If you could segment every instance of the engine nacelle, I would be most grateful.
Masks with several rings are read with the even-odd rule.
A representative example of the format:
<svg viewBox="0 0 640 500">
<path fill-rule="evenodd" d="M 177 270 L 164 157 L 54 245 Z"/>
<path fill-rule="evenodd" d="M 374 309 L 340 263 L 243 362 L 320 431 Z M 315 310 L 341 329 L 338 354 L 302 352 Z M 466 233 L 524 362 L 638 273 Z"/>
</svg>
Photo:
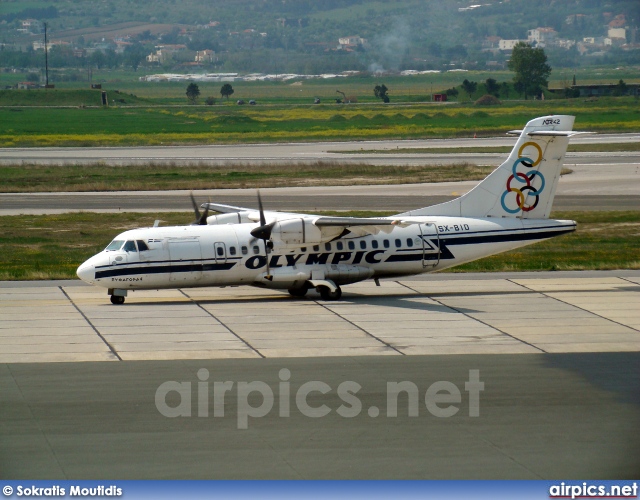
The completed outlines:
<svg viewBox="0 0 640 500">
<path fill-rule="evenodd" d="M 227 213 L 209 216 L 207 219 L 207 225 L 239 224 L 246 223 L 255 223 L 255 220 L 250 220 L 249 215 L 253 212 L 245 211 L 243 212 L 231 213 Z"/>
<path fill-rule="evenodd" d="M 300 246 L 308 244 L 317 244 L 330 241 L 338 236 L 343 232 L 343 228 L 339 227 L 326 227 L 320 228 L 313 224 L 313 219 L 303 218 L 295 218 L 276 222 L 271 232 L 271 238 L 276 245 L 289 246 Z"/>
</svg>

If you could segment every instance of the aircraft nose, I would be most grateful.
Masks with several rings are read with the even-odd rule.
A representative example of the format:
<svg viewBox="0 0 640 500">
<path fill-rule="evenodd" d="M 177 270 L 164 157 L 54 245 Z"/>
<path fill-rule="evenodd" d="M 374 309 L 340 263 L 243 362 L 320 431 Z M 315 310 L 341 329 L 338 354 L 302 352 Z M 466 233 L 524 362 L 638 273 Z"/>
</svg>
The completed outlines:
<svg viewBox="0 0 640 500">
<path fill-rule="evenodd" d="M 86 283 L 93 284 L 95 277 L 95 270 L 94 266 L 86 262 L 77 269 L 77 274 L 80 279 Z"/>
</svg>

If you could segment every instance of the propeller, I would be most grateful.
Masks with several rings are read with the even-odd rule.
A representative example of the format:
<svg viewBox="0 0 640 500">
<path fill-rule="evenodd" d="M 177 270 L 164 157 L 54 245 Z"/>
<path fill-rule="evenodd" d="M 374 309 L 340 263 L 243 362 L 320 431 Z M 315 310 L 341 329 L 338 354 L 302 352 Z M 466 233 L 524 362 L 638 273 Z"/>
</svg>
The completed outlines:
<svg viewBox="0 0 640 500">
<path fill-rule="evenodd" d="M 269 264 L 269 252 L 271 245 L 270 239 L 272 230 L 275 225 L 275 221 L 267 225 L 260 193 L 258 189 L 257 193 L 260 218 L 260 226 L 251 230 L 250 234 L 255 238 L 263 240 L 265 249 L 266 267 L 266 274 L 265 278 L 268 280 L 272 280 Z"/>
<path fill-rule="evenodd" d="M 208 205 L 205 208 L 204 212 L 201 214 L 192 192 L 191 191 L 190 197 L 193 207 L 195 216 L 195 220 L 190 225 L 207 225 L 207 219 L 209 210 Z"/>
</svg>

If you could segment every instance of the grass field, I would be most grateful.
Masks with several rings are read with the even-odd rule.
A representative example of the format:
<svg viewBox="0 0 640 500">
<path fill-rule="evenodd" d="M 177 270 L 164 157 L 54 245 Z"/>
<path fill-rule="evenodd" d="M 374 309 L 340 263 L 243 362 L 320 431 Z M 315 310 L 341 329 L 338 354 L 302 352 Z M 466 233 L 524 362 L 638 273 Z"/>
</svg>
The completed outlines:
<svg viewBox="0 0 640 500">
<path fill-rule="evenodd" d="M 483 179 L 493 170 L 493 166 L 477 166 L 472 164 L 421 166 L 380 166 L 344 164 L 333 162 L 320 162 L 312 165 L 243 165 L 209 166 L 197 165 L 189 166 L 143 165 L 117 166 L 97 165 L 85 166 L 69 165 L 65 166 L 35 165 L 0 166 L 0 192 L 102 191 L 115 191 L 185 189 L 253 188 L 328 185 L 396 184 L 403 183 L 438 182 Z"/>
<path fill-rule="evenodd" d="M 0 216 L 0 280 L 64 279 L 76 278 L 75 271 L 78 265 L 92 255 L 100 251 L 119 233 L 129 229 L 152 226 L 155 219 L 163 219 L 163 225 L 183 224 L 192 222 L 193 213 L 138 214 L 134 213 L 106 214 L 81 213 L 39 216 Z M 454 272 L 528 271 L 610 269 L 640 269 L 640 212 L 556 212 L 551 216 L 560 219 L 572 219 L 578 222 L 577 232 L 503 254 L 487 258 L 455 268 Z M 346 215 L 361 216 L 388 215 L 380 212 L 356 212 Z"/>
<path fill-rule="evenodd" d="M 256 99 L 260 102 L 277 103 L 312 103 L 315 96 L 328 103 L 339 96 L 337 88 L 349 96 L 356 96 L 360 102 L 365 101 L 374 102 L 373 86 L 383 83 L 388 87 L 392 103 L 407 101 L 429 101 L 431 93 L 438 93 L 460 84 L 465 79 L 482 83 L 490 77 L 500 82 L 512 82 L 513 73 L 505 70 L 489 71 L 444 72 L 410 76 L 390 75 L 362 75 L 346 78 L 252 82 L 233 82 L 233 99 Z M 159 104 L 180 104 L 185 102 L 186 82 L 145 82 L 138 79 L 145 74 L 162 73 L 161 69 L 146 68 L 136 72 L 129 70 L 94 70 L 92 82 L 101 84 L 109 93 L 115 90 L 154 101 Z M 549 80 L 549 88 L 563 88 L 571 83 L 574 73 L 579 84 L 616 83 L 622 78 L 626 83 L 640 83 L 640 77 L 636 68 L 631 66 L 623 68 L 603 67 L 589 67 L 570 69 L 558 68 L 553 70 Z M 198 83 L 201 93 L 201 101 L 208 96 L 219 98 L 222 83 Z M 90 82 L 56 82 L 56 89 L 70 89 L 87 88 Z M 469 101 L 465 93 L 457 97 L 461 101 Z M 9 82 L 10 75 L 1 75 L 0 80 Z M 517 99 L 516 93 L 511 93 L 506 99 Z M 24 80 L 24 76 L 19 74 L 14 83 Z M 205 73 L 204 68 L 194 72 Z"/>
<path fill-rule="evenodd" d="M 96 108 L 50 108 L 20 107 L 0 108 L 0 147 L 63 146 L 117 146 L 171 144 L 197 144 L 329 140 L 358 140 L 396 138 L 446 137 L 501 134 L 508 130 L 521 127 L 533 117 L 549 114 L 571 114 L 576 116 L 576 129 L 602 132 L 630 132 L 640 130 L 640 102 L 632 98 L 605 98 L 595 101 L 574 100 L 515 102 L 489 108 L 479 108 L 469 104 L 442 105 L 427 103 L 397 105 L 371 104 L 283 106 L 238 106 L 232 105 L 168 107 L 157 106 Z"/>
</svg>

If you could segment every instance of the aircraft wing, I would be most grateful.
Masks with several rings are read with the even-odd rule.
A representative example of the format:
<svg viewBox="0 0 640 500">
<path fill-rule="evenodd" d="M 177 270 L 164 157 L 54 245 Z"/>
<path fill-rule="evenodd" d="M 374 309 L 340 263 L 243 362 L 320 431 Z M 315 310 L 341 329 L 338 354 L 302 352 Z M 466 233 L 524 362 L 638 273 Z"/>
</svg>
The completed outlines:
<svg viewBox="0 0 640 500">
<path fill-rule="evenodd" d="M 313 224 L 320 228 L 341 228 L 357 237 L 369 235 L 374 235 L 383 232 L 387 234 L 391 232 L 395 226 L 406 227 L 408 223 L 398 220 L 383 218 L 363 218 L 341 217 L 324 217 L 320 216 L 313 220 Z"/>
<path fill-rule="evenodd" d="M 317 216 L 309 214 L 265 211 L 266 220 L 277 221 L 281 221 L 289 219 L 304 219 L 311 220 L 311 223 L 320 228 L 341 228 L 357 236 L 363 236 L 369 234 L 376 234 L 381 231 L 387 233 L 391 232 L 394 226 L 405 226 L 410 224 L 404 221 L 385 218 L 366 218 L 344 217 Z M 201 208 L 208 208 L 209 210 L 221 213 L 246 213 L 248 219 L 256 222 L 260 221 L 259 212 L 255 209 L 208 202 L 202 204 Z"/>
<path fill-rule="evenodd" d="M 201 208 L 207 208 L 212 211 L 222 213 L 236 213 L 250 211 L 255 211 L 255 209 L 252 209 L 222 204 L 208 202 L 201 205 Z"/>
<path fill-rule="evenodd" d="M 321 227 L 325 227 L 336 226 L 340 227 L 363 226 L 377 226 L 396 225 L 400 224 L 400 220 L 395 220 L 383 218 L 363 218 L 341 217 L 321 217 L 314 219 L 314 225 Z"/>
</svg>

